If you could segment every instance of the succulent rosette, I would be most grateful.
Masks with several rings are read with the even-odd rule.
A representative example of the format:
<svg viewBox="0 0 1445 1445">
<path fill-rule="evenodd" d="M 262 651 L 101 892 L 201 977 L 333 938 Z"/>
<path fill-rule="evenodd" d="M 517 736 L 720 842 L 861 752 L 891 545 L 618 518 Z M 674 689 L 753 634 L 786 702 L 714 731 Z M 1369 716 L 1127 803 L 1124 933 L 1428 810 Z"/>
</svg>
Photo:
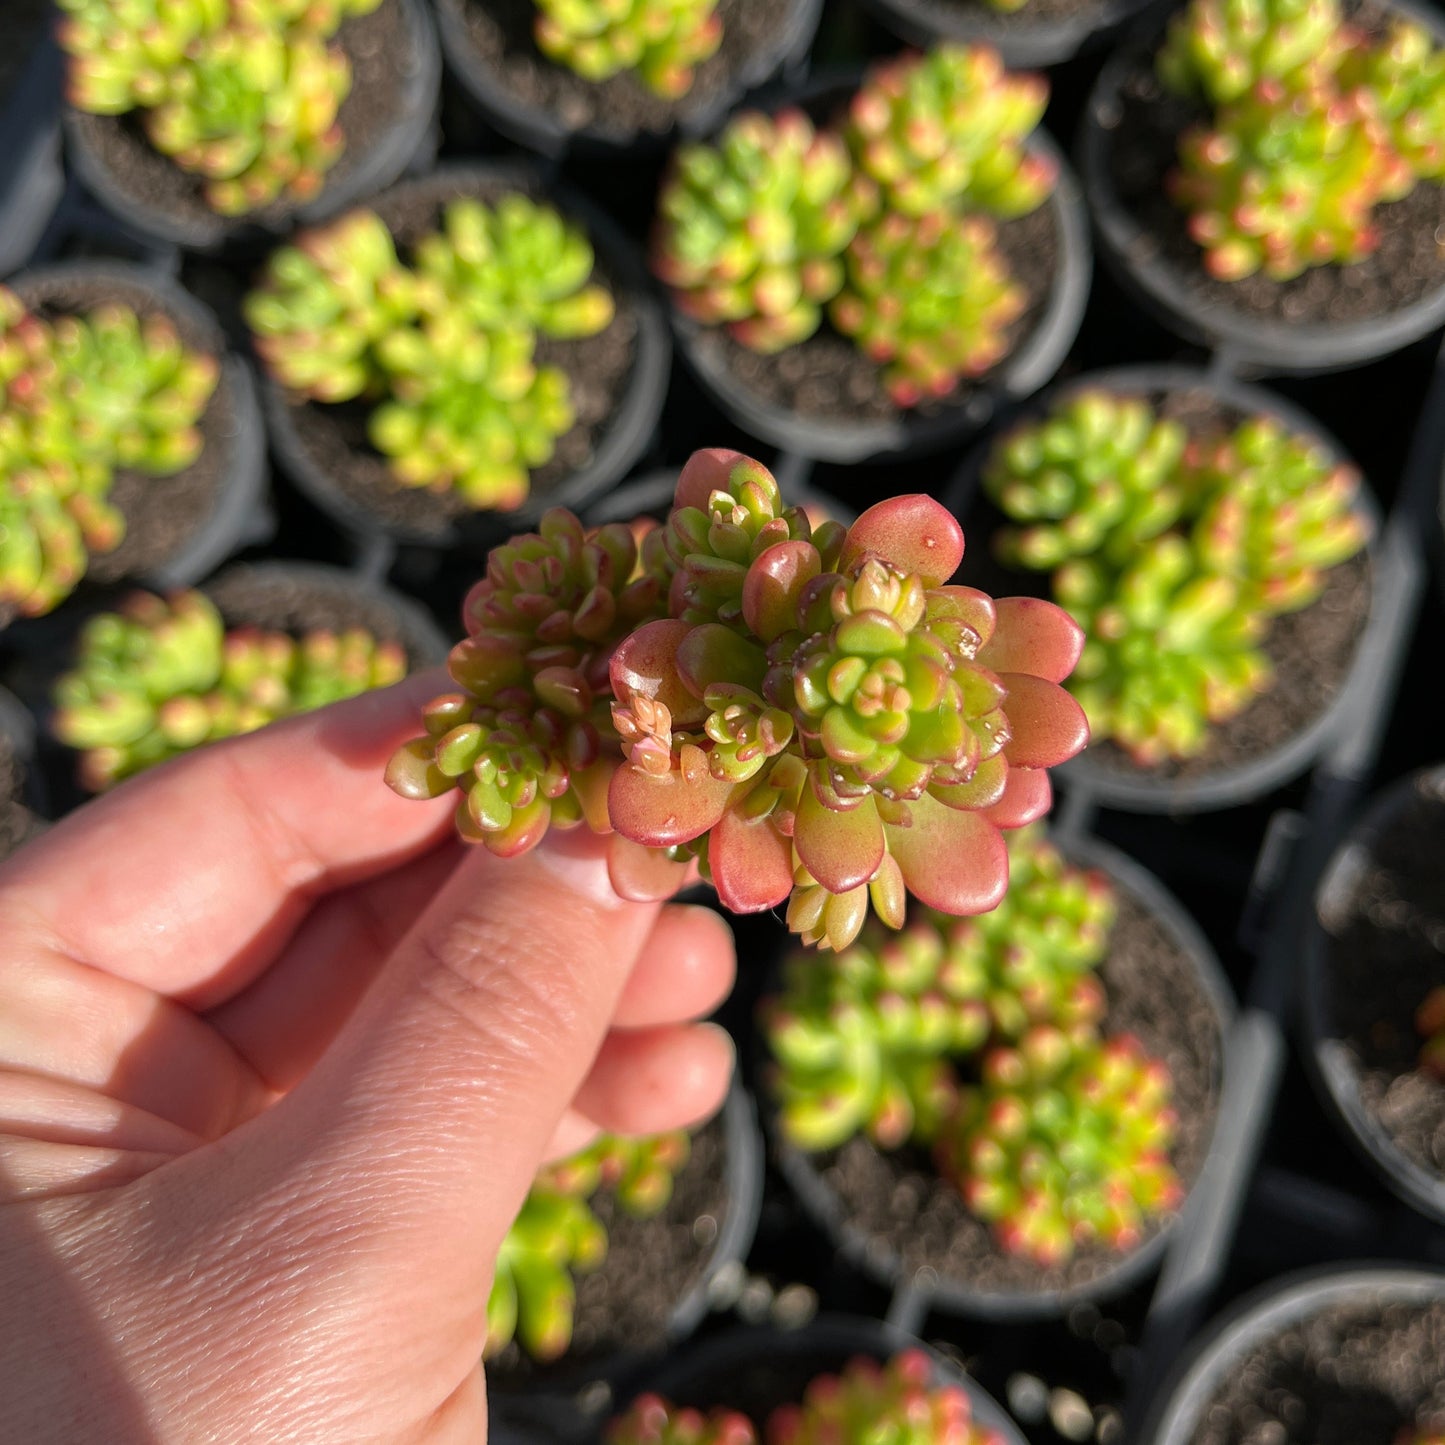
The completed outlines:
<svg viewBox="0 0 1445 1445">
<path fill-rule="evenodd" d="M 459 784 L 467 796 L 461 830 L 503 854 L 526 851 L 555 823 L 615 831 L 614 880 L 624 892 L 696 858 L 728 908 L 749 913 L 788 903 L 789 926 L 810 942 L 842 948 L 856 936 L 871 906 L 892 928 L 902 926 L 907 893 L 948 914 L 982 913 L 1006 891 L 1009 862 L 1000 829 L 1024 826 L 1050 807 L 1048 768 L 1077 753 L 1088 741 L 1083 712 L 1061 686 L 1080 654 L 1082 631 L 1059 607 L 1033 598 L 995 599 L 949 581 L 963 557 L 963 535 L 951 514 L 926 495 L 898 497 L 869 508 L 849 530 L 827 523 L 815 533 L 803 513 L 786 507 L 768 470 L 734 452 L 703 451 L 683 469 L 668 525 L 638 543 L 626 527 L 603 528 L 589 537 L 570 513 L 550 512 L 540 532 L 498 549 L 466 607 L 470 636 L 452 652 L 451 677 L 462 689 L 429 705 L 426 732 L 394 755 L 387 779 L 404 796 L 436 796 Z"/>
<path fill-rule="evenodd" d="M 638 1397 L 627 1412 L 611 1421 L 604 1436 L 605 1445 L 758 1445 L 757 1433 L 751 1421 L 739 1412 L 720 1407 L 707 1412 L 690 1407 L 675 1406 L 656 1394 L 648 1393 Z"/>
</svg>

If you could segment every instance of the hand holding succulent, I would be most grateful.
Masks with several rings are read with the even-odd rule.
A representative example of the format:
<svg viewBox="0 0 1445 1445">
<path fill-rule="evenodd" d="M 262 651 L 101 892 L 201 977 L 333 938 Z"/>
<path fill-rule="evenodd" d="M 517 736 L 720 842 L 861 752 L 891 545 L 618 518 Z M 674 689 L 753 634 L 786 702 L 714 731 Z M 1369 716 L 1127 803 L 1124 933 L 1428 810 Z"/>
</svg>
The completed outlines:
<svg viewBox="0 0 1445 1445">
<path fill-rule="evenodd" d="M 649 535 L 641 555 L 628 528 L 604 528 L 590 537 L 569 513 L 549 512 L 540 532 L 497 549 L 465 609 L 471 635 L 454 650 L 449 668 L 459 688 L 428 707 L 425 733 L 394 755 L 387 779 L 403 796 L 431 797 L 462 787 L 461 831 L 506 856 L 535 846 L 551 823 L 614 831 L 614 881 L 625 896 L 643 874 L 698 858 L 728 908 L 758 912 L 790 898 L 789 925 L 808 940 L 842 948 L 856 936 L 871 903 L 889 924 L 901 926 L 906 891 L 949 913 L 993 908 L 1007 886 L 1007 855 L 998 828 L 1020 826 L 1048 809 L 1047 767 L 1078 751 L 1087 739 L 1082 714 L 1059 685 L 1075 662 L 1082 636 L 1059 608 L 1030 599 L 994 600 L 948 581 L 962 557 L 962 537 L 952 516 L 926 496 L 902 497 L 871 508 L 846 532 L 825 525 L 815 542 L 805 516 L 784 509 L 773 477 L 737 453 L 699 452 L 681 473 L 670 527 Z M 705 599 L 718 621 L 688 621 Z"/>
<path fill-rule="evenodd" d="M 716 53 L 722 38 L 722 24 L 715 12 L 718 0 L 539 0 L 535 34 L 539 49 L 549 58 L 568 67 L 586 80 L 600 82 L 624 71 L 633 71 L 643 85 L 665 100 L 678 100 L 692 88 L 695 68 Z"/>
<path fill-rule="evenodd" d="M 1017 1048 L 997 1048 L 984 1058 L 982 1084 L 964 1091 L 958 1112 L 939 1145 L 940 1166 L 957 1182 L 968 1208 L 993 1224 L 1001 1247 L 1050 1267 L 1069 1260 L 1078 1246 L 1098 1242 L 1120 1251 L 1136 1246 L 1149 1219 L 1178 1207 L 1184 1190 L 1168 1158 L 1176 1122 L 1170 1103 L 1171 1084 L 1167 1066 L 1147 1057 L 1136 1040 L 1124 1035 L 1101 1043 L 1089 1033 L 1039 1027 L 1026 1033 Z"/>
</svg>

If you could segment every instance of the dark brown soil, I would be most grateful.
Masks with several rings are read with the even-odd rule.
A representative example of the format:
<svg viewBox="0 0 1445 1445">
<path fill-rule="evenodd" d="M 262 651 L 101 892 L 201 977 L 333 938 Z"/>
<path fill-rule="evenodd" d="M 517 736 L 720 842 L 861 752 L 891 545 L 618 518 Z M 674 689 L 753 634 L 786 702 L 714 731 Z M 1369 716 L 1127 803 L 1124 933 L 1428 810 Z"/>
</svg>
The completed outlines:
<svg viewBox="0 0 1445 1445">
<path fill-rule="evenodd" d="M 598 1271 L 578 1277 L 572 1346 L 561 1359 L 546 1366 L 533 1361 L 516 1342 L 485 1364 L 489 1389 L 496 1391 L 544 1388 L 619 1354 L 638 1357 L 662 1352 L 667 1347 L 670 1316 L 704 1275 L 721 1230 L 728 1203 L 725 1128 L 719 1117 L 694 1134 L 689 1161 L 676 1177 L 671 1201 L 659 1215 L 647 1220 L 634 1219 L 617 1208 L 614 1196 L 603 1190 L 591 1205 L 609 1233 L 608 1254 Z"/>
<path fill-rule="evenodd" d="M 316 629 L 339 630 L 361 626 L 381 641 L 400 642 L 406 649 L 411 671 L 443 661 L 444 648 L 397 606 L 388 593 L 366 584 L 351 575 L 317 565 L 273 563 L 231 566 L 204 589 L 221 612 L 228 626 L 255 626 L 299 635 Z"/>
<path fill-rule="evenodd" d="M 532 35 L 537 11 L 534 0 L 439 0 L 439 4 L 460 17 L 480 65 L 491 74 L 499 90 L 523 107 L 547 113 L 570 132 L 594 129 L 609 137 L 623 138 L 641 132 L 662 132 L 738 88 L 740 73 L 752 70 L 758 59 L 775 50 L 793 9 L 792 0 L 720 0 L 717 9 L 724 31 L 719 51 L 697 69 L 691 91 L 677 102 L 657 98 L 628 71 L 600 83 L 588 82 L 540 53 Z"/>
<path fill-rule="evenodd" d="M 806 417 L 835 417 L 856 423 L 888 421 L 901 415 L 927 419 L 965 408 L 988 377 L 963 381 L 949 396 L 903 412 L 888 396 L 882 384 L 883 366 L 867 357 L 853 341 L 837 332 L 827 322 L 807 341 L 772 355 L 760 355 L 736 343 L 721 328 L 700 331 L 694 343 L 699 355 L 727 369 L 763 404 Z M 1028 216 L 998 224 L 998 243 L 1012 275 L 1028 292 L 1028 308 L 1010 327 L 1010 355 L 1030 337 L 1046 305 L 1058 259 L 1059 239 L 1051 206 L 1046 204 Z M 998 365 L 1007 366 L 1007 355 Z"/>
<path fill-rule="evenodd" d="M 1358 1302 L 1333 1304 L 1265 1341 L 1229 1366 L 1218 1392 L 1203 1413 L 1191 1445 L 1393 1445 L 1403 1428 L 1445 1416 L 1445 1301 L 1428 1304 L 1379 1303 L 1364 1293 Z"/>
<path fill-rule="evenodd" d="M 156 477 L 123 469 L 115 473 L 110 498 L 126 519 L 126 534 L 114 551 L 91 558 L 86 580 L 103 584 L 149 572 L 180 551 L 209 520 L 220 503 L 221 493 L 233 467 L 238 422 L 235 396 L 224 369 L 201 421 L 204 448 L 195 463 L 169 477 Z M 112 278 L 56 277 L 43 285 L 22 278 L 16 288 L 22 300 L 44 318 L 87 311 L 107 301 L 120 302 L 144 316 L 160 313 L 170 317 L 187 347 L 215 355 L 221 343 L 219 331 L 193 325 L 187 316 L 170 314 L 146 288 Z"/>
<path fill-rule="evenodd" d="M 1288 281 L 1273 281 L 1259 273 L 1233 283 L 1214 280 L 1202 267 L 1203 252 L 1186 232 L 1187 213 L 1168 198 L 1162 179 L 1177 166 L 1178 136 L 1192 125 L 1208 120 L 1208 113 L 1197 104 L 1168 94 L 1154 75 L 1152 53 L 1136 48 L 1120 96 L 1120 118 L 1108 148 L 1108 171 L 1118 199 L 1147 232 L 1136 247 L 1136 260 L 1162 258 L 1200 304 L 1270 320 L 1304 324 L 1352 323 L 1403 309 L 1445 286 L 1445 187 L 1424 181 L 1405 199 L 1376 208 L 1381 240 L 1375 254 L 1357 264 L 1317 266 Z M 1354 20 L 1364 28 L 1379 27 L 1384 11 L 1374 6 L 1359 8 Z"/>
<path fill-rule="evenodd" d="M 960 16 L 971 16 L 986 24 L 992 33 L 1023 35 L 1047 25 L 1062 22 L 1086 21 L 1092 26 L 1103 26 L 1127 8 L 1114 0 L 1028 0 L 1017 10 L 1010 12 L 998 10 L 981 0 L 913 0 L 905 12 L 939 24 L 946 24 Z"/>
<path fill-rule="evenodd" d="M 456 492 L 403 487 L 392 476 L 387 459 L 369 444 L 366 429 L 369 407 L 361 401 L 339 405 L 299 402 L 290 405 L 291 419 L 307 456 L 349 499 L 384 526 L 440 537 L 457 518 L 473 512 Z M 543 498 L 588 463 L 607 431 L 626 392 L 637 355 L 639 321 L 632 300 L 599 256 L 591 280 L 606 286 L 617 305 L 611 324 L 596 336 L 566 341 L 538 338 L 536 364 L 559 366 L 569 375 L 576 421 L 571 429 L 558 439 L 552 459 L 531 474 L 532 495 Z M 440 177 L 423 188 L 407 186 L 401 195 L 374 206 L 403 250 L 439 226 L 446 203 L 459 195 L 473 195 L 492 202 L 511 189 L 498 184 L 480 186 Z M 533 198 L 546 199 L 539 190 Z"/>
<path fill-rule="evenodd" d="M 1445 1178 L 1445 1084 L 1416 1069 L 1420 1043 L 1412 1018 L 1431 988 L 1445 984 L 1445 788 L 1439 780 L 1418 786 L 1320 916 L 1328 936 L 1328 1017 L 1332 1022 L 1331 1036 L 1343 1040 L 1358 1072 L 1361 1099 L 1396 1147 L 1423 1169 Z"/>
<path fill-rule="evenodd" d="M 0 735 L 0 862 L 38 830 L 38 820 L 20 800 L 23 778 L 19 761 L 11 755 L 6 739 Z"/>
<path fill-rule="evenodd" d="M 346 138 L 346 148 L 326 176 L 326 188 L 342 185 L 355 166 L 401 117 L 406 86 L 418 60 L 400 0 L 388 0 L 373 13 L 346 21 L 335 37 L 352 64 L 352 87 L 337 116 Z M 137 110 L 118 117 L 72 113 L 83 143 L 101 160 L 119 192 L 144 208 L 157 211 L 181 223 L 209 223 L 216 215 L 205 202 L 202 182 L 151 147 Z M 279 225 L 299 206 L 283 199 L 237 219 L 261 225 Z"/>
<path fill-rule="evenodd" d="M 1065 1265 L 1051 1269 L 1001 1251 L 989 1226 L 969 1213 L 956 1189 L 938 1176 L 926 1151 L 881 1152 L 861 1136 L 816 1160 L 824 1183 L 844 1200 L 849 1222 L 879 1248 L 880 1259 L 899 1258 L 905 1279 L 924 1267 L 933 1269 L 944 1283 L 955 1288 L 1027 1296 L 1082 1288 L 1117 1266 L 1122 1256 L 1100 1245 L 1083 1248 Z M 1107 1033 L 1134 1033 L 1151 1055 L 1165 1059 L 1172 1073 L 1179 1127 L 1171 1159 L 1187 1186 L 1192 1186 L 1207 1155 L 1219 1099 L 1222 1046 L 1215 1010 L 1189 959 L 1138 901 L 1119 887 L 1119 911 L 1101 974 L 1110 1000 L 1104 1028 Z M 1161 1219 L 1146 1233 L 1146 1240 L 1165 1226 Z"/>
</svg>

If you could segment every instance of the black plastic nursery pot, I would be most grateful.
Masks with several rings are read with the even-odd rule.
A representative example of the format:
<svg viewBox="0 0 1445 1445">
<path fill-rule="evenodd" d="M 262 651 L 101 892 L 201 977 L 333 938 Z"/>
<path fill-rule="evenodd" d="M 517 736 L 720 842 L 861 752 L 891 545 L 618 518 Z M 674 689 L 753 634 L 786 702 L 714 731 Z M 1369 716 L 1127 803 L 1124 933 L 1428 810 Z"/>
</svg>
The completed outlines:
<svg viewBox="0 0 1445 1445">
<path fill-rule="evenodd" d="M 9 283 L 25 305 L 42 316 L 85 311 L 103 303 L 118 302 L 145 316 L 159 313 L 173 321 L 185 345 L 221 359 L 221 377 L 200 423 L 205 446 L 194 464 L 171 477 L 152 477 L 122 469 L 116 473 L 110 497 L 126 519 L 126 535 L 113 551 L 90 558 L 85 583 L 99 584 L 128 579 L 163 588 L 192 585 L 243 546 L 262 539 L 270 522 L 265 507 L 266 459 L 265 434 L 251 373 L 243 360 L 230 352 L 216 316 L 178 284 L 155 271 L 117 262 L 70 261 L 22 273 Z"/>
<path fill-rule="evenodd" d="M 1086 790 L 1103 805 L 1134 812 L 1179 814 L 1228 808 L 1255 800 L 1303 773 L 1324 751 L 1339 730 L 1354 693 L 1354 675 L 1367 664 L 1373 633 L 1387 622 L 1376 606 L 1379 512 L 1372 495 L 1363 487 L 1357 504 L 1371 524 L 1372 540 L 1364 553 L 1332 570 L 1326 593 L 1310 608 L 1275 619 L 1263 645 L 1276 670 L 1277 684 L 1235 719 L 1214 728 L 1205 751 L 1197 758 L 1142 768 L 1113 743 L 1096 743 L 1057 770 L 1067 787 Z M 1290 430 L 1316 439 L 1337 463 L 1349 460 L 1340 443 L 1314 418 L 1266 389 L 1193 367 L 1167 365 L 1114 368 L 1082 375 L 1030 402 L 1017 419 L 1033 419 L 1079 391 L 1094 390 L 1151 397 L 1166 415 L 1230 425 L 1247 415 L 1270 414 Z M 997 594 L 1031 591 L 1048 596 L 1047 575 L 1004 568 L 989 555 L 985 536 L 993 508 L 981 495 L 980 476 L 993 440 L 982 444 L 965 462 L 950 486 L 949 503 L 962 518 L 973 547 L 964 562 L 964 578 Z M 986 578 L 977 576 L 980 565 L 990 569 Z"/>
<path fill-rule="evenodd" d="M 638 1392 L 655 1393 L 674 1404 L 704 1410 L 721 1407 L 742 1412 L 756 1423 L 761 1439 L 767 1416 L 780 1405 L 800 1403 L 808 1383 L 820 1374 L 836 1374 L 858 1357 L 883 1362 L 904 1351 L 922 1351 L 932 1361 L 935 1387 L 960 1387 L 969 1397 L 971 1419 L 1000 1436 L 1000 1445 L 1025 1445 L 1024 1437 L 1006 1411 L 958 1365 L 903 1330 L 878 1320 L 842 1315 L 824 1315 L 797 1329 L 737 1328 L 691 1348 L 640 1381 Z"/>
<path fill-rule="evenodd" d="M 988 1225 L 968 1212 L 958 1192 L 940 1178 L 926 1154 L 882 1153 L 861 1136 L 822 1154 L 808 1155 L 783 1139 L 771 1110 L 763 1109 L 779 1168 L 805 1210 L 853 1267 L 887 1289 L 919 1295 L 927 1307 L 981 1320 L 1015 1322 L 1062 1318 L 1073 1306 L 1116 1296 L 1146 1279 L 1163 1261 L 1178 1215 L 1159 1220 L 1136 1248 L 1121 1254 L 1096 1245 L 1080 1250 L 1068 1264 L 1050 1269 L 1001 1251 Z M 1189 914 L 1150 873 L 1116 850 L 1094 839 L 1054 840 L 1072 864 L 1103 870 L 1115 887 L 1120 912 L 1100 974 L 1110 1003 L 1102 1026 L 1107 1033 L 1133 1033 L 1152 1056 L 1165 1058 L 1175 1079 L 1175 1106 L 1181 1121 L 1173 1162 L 1190 1188 L 1207 1167 L 1223 1090 L 1224 1043 L 1235 1011 L 1230 989 L 1209 944 Z"/>
<path fill-rule="evenodd" d="M 62 59 L 49 35 L 27 35 L 23 32 L 5 39 L 23 47 L 28 39 L 31 43 L 30 54 L 0 100 L 0 135 L 5 141 L 0 150 L 0 277 L 27 264 L 60 202 L 65 183 L 62 163 L 59 106 Z M 35 22 L 43 32 L 49 14 L 43 10 Z"/>
<path fill-rule="evenodd" d="M 456 494 L 404 487 L 391 476 L 385 459 L 366 439 L 366 411 L 360 402 L 336 406 L 293 400 L 277 382 L 263 375 L 262 390 L 276 456 L 289 478 L 346 532 L 360 539 L 386 537 L 398 542 L 482 551 L 510 533 L 530 529 L 547 508 L 560 505 L 581 512 L 628 471 L 650 442 L 666 397 L 671 352 L 667 330 L 634 247 L 611 219 L 561 183 L 545 180 L 538 169 L 522 161 L 448 164 L 429 175 L 397 185 L 368 203 L 395 235 L 399 250 L 439 226 L 446 202 L 464 196 L 489 200 L 513 191 L 550 204 L 585 230 L 597 256 L 594 276 L 606 282 L 618 304 L 613 322 L 598 336 L 567 342 L 540 341 L 537 360 L 563 367 L 571 377 L 577 422 L 559 441 L 553 459 L 532 474 L 532 493 L 522 507 L 511 513 L 470 509 Z"/>
<path fill-rule="evenodd" d="M 34 723 L 30 714 L 12 694 L 0 687 L 0 862 L 33 834 L 44 811 L 43 782 L 39 768 L 35 767 L 36 739 Z"/>
<path fill-rule="evenodd" d="M 1258 274 L 1237 282 L 1216 281 L 1203 270 L 1201 249 L 1187 235 L 1184 212 L 1169 200 L 1162 180 L 1176 164 L 1175 147 L 1179 131 L 1206 116 L 1197 107 L 1168 96 L 1153 73 L 1153 59 L 1164 33 L 1157 20 L 1129 40 L 1104 65 L 1082 116 L 1078 144 L 1081 171 L 1104 261 L 1134 299 L 1177 335 L 1227 353 L 1237 362 L 1273 372 L 1308 374 L 1354 366 L 1394 352 L 1445 323 L 1445 259 L 1437 239 L 1445 222 L 1445 187 L 1422 182 L 1410 197 L 1376 209 L 1383 240 L 1373 256 L 1353 265 L 1316 267 L 1289 281 L 1275 282 Z M 1427 26 L 1438 44 L 1445 40 L 1445 20 L 1431 7 L 1395 0 L 1383 7 Z"/>
<path fill-rule="evenodd" d="M 1076 181 L 1052 140 L 1040 129 L 1030 138 L 1029 149 L 1058 163 L 1058 181 L 1049 199 L 1031 215 L 998 224 L 999 246 L 1034 298 L 1016 327 L 1013 349 L 994 369 L 943 398 L 910 410 L 894 406 L 881 386 L 881 367 L 826 324 L 810 339 L 772 356 L 761 356 L 733 341 L 721 327 L 705 326 L 672 307 L 670 313 L 680 354 L 714 403 L 743 430 L 794 455 L 851 465 L 882 457 L 902 459 L 937 452 L 970 439 L 989 422 L 1000 405 L 1032 394 L 1055 374 L 1076 337 L 1088 297 L 1092 261 L 1084 203 Z M 768 109 L 798 103 L 821 124 L 842 107 L 861 81 L 861 74 L 825 77 L 795 95 L 779 97 Z"/>
<path fill-rule="evenodd" d="M 437 105 L 441 71 L 440 50 L 428 0 L 385 0 L 375 12 L 345 21 L 335 38 L 352 63 L 352 88 L 338 115 L 347 144 L 316 197 L 299 205 L 280 200 L 245 216 L 227 217 L 207 206 L 199 182 L 149 146 L 134 113 L 118 117 L 90 115 L 67 105 L 63 116 L 69 158 L 87 190 L 138 233 L 197 251 L 215 251 L 230 245 L 261 245 L 270 237 L 331 217 L 398 179 L 426 148 Z"/>
<path fill-rule="evenodd" d="M 693 1133 L 692 1156 L 676 1178 L 672 1201 L 651 1220 L 629 1220 L 603 1194 L 592 1202 L 609 1231 L 608 1256 L 597 1271 L 579 1277 L 572 1347 L 558 1360 L 545 1366 L 529 1359 L 515 1342 L 486 1363 L 490 1419 L 503 1433 L 524 1440 L 573 1438 L 610 1412 L 621 1384 L 696 1330 L 710 1310 L 731 1301 L 742 1281 L 742 1269 L 758 1225 L 763 1189 L 763 1147 L 751 1098 L 735 1083 L 720 1114 Z"/>
<path fill-rule="evenodd" d="M 1361 1264 L 1312 1270 L 1272 1282 L 1249 1296 L 1201 1336 L 1176 1367 L 1137 1436 L 1138 1445 L 1225 1445 L 1241 1439 L 1267 1440 L 1282 1445 L 1388 1445 L 1407 1426 L 1445 1420 L 1445 1273 L 1384 1265 Z"/>
<path fill-rule="evenodd" d="M 1159 0 L 1028 0 L 1013 12 L 996 9 L 983 0 L 865 0 L 868 9 L 889 29 L 914 45 L 925 47 L 942 42 L 989 45 L 998 50 L 1009 67 L 1037 67 L 1057 65 L 1102 47 L 1116 34 L 1158 4 Z"/>
<path fill-rule="evenodd" d="M 447 66 L 484 118 L 500 134 L 544 156 L 559 157 L 574 149 L 593 152 L 658 151 L 674 134 L 701 135 L 714 128 L 746 94 L 806 57 L 823 9 L 823 0 L 720 0 L 717 11 L 724 29 L 719 53 L 699 67 L 691 91 L 678 101 L 665 101 L 650 94 L 630 73 L 598 83 L 586 81 L 541 54 L 531 33 L 537 7 L 521 0 L 437 0 L 437 20 Z"/>
<path fill-rule="evenodd" d="M 1445 879 L 1445 766 L 1408 774 L 1376 797 L 1340 846 L 1322 878 L 1301 951 L 1301 1023 L 1305 1053 L 1316 1084 L 1358 1152 L 1399 1196 L 1437 1221 L 1445 1222 L 1445 1081 L 1435 1081 L 1416 1067 L 1421 1039 L 1413 1026 L 1413 1013 L 1433 987 L 1445 985 L 1445 957 L 1440 947 L 1445 911 L 1440 880 Z"/>
</svg>

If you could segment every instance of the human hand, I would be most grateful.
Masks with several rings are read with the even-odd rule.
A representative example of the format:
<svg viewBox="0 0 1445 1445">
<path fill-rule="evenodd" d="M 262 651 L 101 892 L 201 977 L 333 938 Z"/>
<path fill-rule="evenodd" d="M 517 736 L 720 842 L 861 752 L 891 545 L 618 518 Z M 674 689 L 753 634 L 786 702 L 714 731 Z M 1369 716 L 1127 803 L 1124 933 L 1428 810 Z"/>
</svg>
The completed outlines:
<svg viewBox="0 0 1445 1445">
<path fill-rule="evenodd" d="M 480 1359 L 494 1255 L 544 1156 L 579 1148 L 597 1128 L 646 1134 L 699 1121 L 721 1102 L 733 1058 L 725 1035 L 696 1024 L 730 989 L 735 961 L 726 925 L 709 910 L 618 901 L 595 840 L 570 833 L 505 864 L 455 841 L 450 798 L 423 805 L 396 798 L 380 775 L 437 682 L 428 676 L 178 759 L 86 807 L 0 867 L 0 1353 L 5 1378 L 0 1435 L 32 1445 L 172 1441 L 482 1441 L 486 1414 Z"/>
</svg>

